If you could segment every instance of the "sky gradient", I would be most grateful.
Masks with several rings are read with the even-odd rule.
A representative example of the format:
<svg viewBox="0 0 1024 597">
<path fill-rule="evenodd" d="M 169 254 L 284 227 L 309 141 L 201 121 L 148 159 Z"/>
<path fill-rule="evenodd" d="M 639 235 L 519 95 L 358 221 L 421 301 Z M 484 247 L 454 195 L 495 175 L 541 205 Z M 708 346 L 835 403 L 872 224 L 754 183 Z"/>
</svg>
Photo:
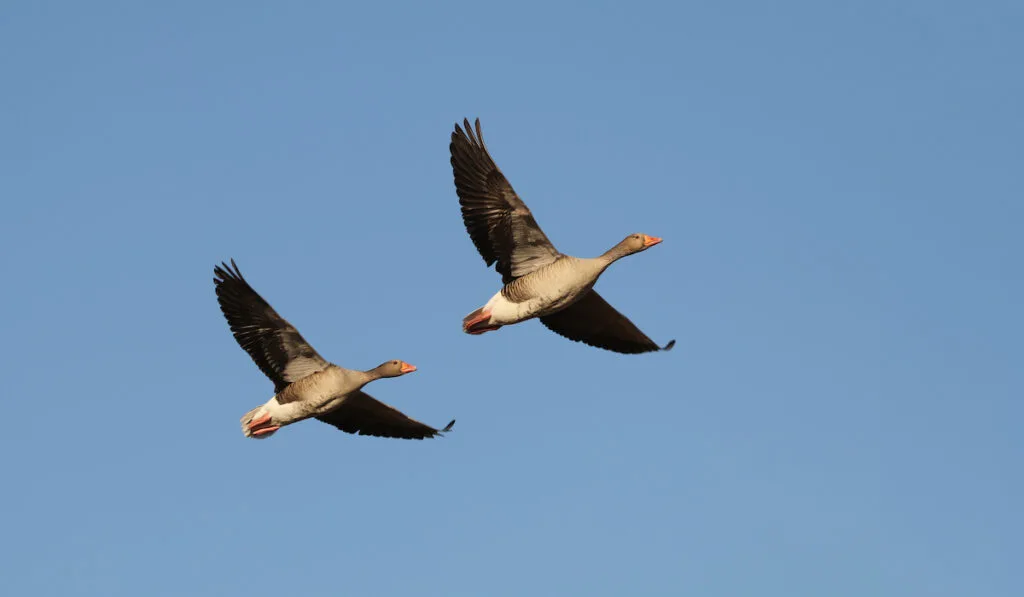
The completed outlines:
<svg viewBox="0 0 1024 597">
<path fill-rule="evenodd" d="M 899 2 L 481 3 L 7 2 L 0 12 L 0 264 L 7 405 L 0 575 L 9 595 L 171 596 L 390 595 L 1012 596 L 1024 594 L 1024 482 L 1022 478 L 1024 138 L 1024 5 L 1018 2 Z M 601 294 L 656 341 L 679 340 L 672 352 L 626 357 L 568 342 L 533 321 L 474 338 L 460 332 L 461 318 L 499 290 L 499 276 L 485 267 L 462 226 L 446 147 L 454 122 L 480 116 L 489 150 L 554 244 L 566 254 L 596 256 L 633 231 L 664 237 L 664 244 L 616 263 L 597 284 Z M 315 421 L 295 425 L 260 443 L 243 438 L 237 421 L 273 389 L 232 338 L 214 297 L 212 267 L 232 257 L 253 286 L 329 360 L 361 370 L 398 357 L 420 367 L 414 375 L 374 383 L 372 395 L 433 426 L 459 419 L 446 438 L 417 443 L 350 436 Z"/>
</svg>

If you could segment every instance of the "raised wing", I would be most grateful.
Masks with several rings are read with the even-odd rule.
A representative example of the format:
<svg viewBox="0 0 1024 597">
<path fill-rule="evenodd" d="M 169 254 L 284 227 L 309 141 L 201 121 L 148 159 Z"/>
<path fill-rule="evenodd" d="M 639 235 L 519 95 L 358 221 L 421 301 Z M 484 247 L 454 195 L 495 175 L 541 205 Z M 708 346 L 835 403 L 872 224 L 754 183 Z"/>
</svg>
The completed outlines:
<svg viewBox="0 0 1024 597">
<path fill-rule="evenodd" d="M 556 260 L 560 255 L 538 225 L 527 207 L 498 168 L 485 147 L 479 118 L 475 124 L 475 135 L 467 118 L 464 122 L 465 130 L 457 124 L 451 137 L 450 150 L 455 184 L 465 226 L 476 247 L 488 266 L 497 262 L 496 270 L 501 273 L 504 283 L 527 274 Z"/>
<path fill-rule="evenodd" d="M 444 429 L 439 430 L 410 418 L 398 410 L 379 401 L 360 390 L 346 398 L 340 407 L 324 415 L 316 417 L 320 421 L 331 425 L 347 433 L 390 438 L 413 439 L 419 440 L 433 437 L 451 430 L 455 422 L 453 419 Z"/>
<path fill-rule="evenodd" d="M 329 364 L 307 343 L 297 330 L 276 312 L 243 278 L 233 259 L 230 266 L 223 264 L 214 268 L 214 282 L 219 305 L 237 342 L 250 356 L 258 367 L 274 384 L 277 394 L 291 383 L 326 368 Z"/>
<path fill-rule="evenodd" d="M 561 336 L 596 347 L 620 353 L 633 354 L 664 350 L 669 350 L 676 344 L 674 339 L 662 348 L 642 332 L 627 318 L 617 311 L 594 290 L 590 290 L 579 300 L 563 310 L 539 319 L 548 328 Z"/>
</svg>

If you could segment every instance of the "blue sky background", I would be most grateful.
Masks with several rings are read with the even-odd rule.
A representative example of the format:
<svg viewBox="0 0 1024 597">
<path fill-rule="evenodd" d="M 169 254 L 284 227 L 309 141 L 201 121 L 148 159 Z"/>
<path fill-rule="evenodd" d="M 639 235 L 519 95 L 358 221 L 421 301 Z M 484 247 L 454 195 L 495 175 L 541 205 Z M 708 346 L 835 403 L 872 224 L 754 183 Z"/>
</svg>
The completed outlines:
<svg viewBox="0 0 1024 597">
<path fill-rule="evenodd" d="M 516 3 L 6 2 L 0 12 L 0 263 L 6 405 L 0 569 L 5 595 L 518 595 L 1003 596 L 1024 594 L 1022 482 L 1024 138 L 1024 4 L 919 0 L 882 2 Z M 599 282 L 600 292 L 657 341 L 679 340 L 672 353 L 625 357 L 565 341 L 533 322 L 476 338 L 460 333 L 460 320 L 499 289 L 461 225 L 446 148 L 454 121 L 480 116 L 491 152 L 560 250 L 594 256 L 633 231 L 665 237 L 663 245 L 617 264 Z M 352 437 L 313 421 L 291 427 L 262 443 L 243 439 L 237 420 L 273 390 L 232 338 L 214 300 L 212 266 L 233 256 L 251 283 L 328 359 L 360 369 L 397 357 L 420 366 L 418 374 L 373 385 L 373 395 L 430 424 L 458 418 L 455 432 L 440 441 L 408 442 Z"/>
</svg>

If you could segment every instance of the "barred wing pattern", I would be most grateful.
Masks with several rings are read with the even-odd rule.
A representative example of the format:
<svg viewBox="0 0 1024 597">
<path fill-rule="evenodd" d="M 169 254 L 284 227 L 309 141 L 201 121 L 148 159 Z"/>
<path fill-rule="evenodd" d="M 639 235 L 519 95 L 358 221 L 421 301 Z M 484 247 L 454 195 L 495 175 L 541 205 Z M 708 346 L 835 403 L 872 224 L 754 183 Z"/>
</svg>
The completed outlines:
<svg viewBox="0 0 1024 597">
<path fill-rule="evenodd" d="M 525 275 L 556 260 L 560 255 L 539 226 L 527 207 L 498 168 L 485 147 L 479 118 L 475 124 L 475 135 L 467 118 L 462 129 L 457 123 L 451 136 L 450 151 L 455 184 L 465 226 L 478 251 L 488 266 L 497 263 L 496 270 L 501 274 L 504 283 Z"/>
<path fill-rule="evenodd" d="M 304 339 L 290 323 L 279 315 L 244 279 L 233 259 L 231 265 L 223 264 L 214 268 L 214 281 L 219 305 L 237 342 L 247 352 L 258 367 L 274 384 L 277 394 L 291 383 L 324 369 L 329 365 Z"/>
<path fill-rule="evenodd" d="M 389 438 L 418 439 L 432 438 L 451 430 L 455 422 L 453 419 L 445 428 L 439 430 L 415 420 L 361 391 L 357 391 L 346 398 L 340 407 L 324 415 L 316 417 L 320 421 L 331 425 L 347 433 Z"/>
<path fill-rule="evenodd" d="M 566 338 L 600 348 L 620 353 L 635 354 L 671 349 L 675 343 L 674 339 L 662 348 L 607 302 L 595 290 L 590 290 L 586 295 L 568 307 L 555 313 L 540 318 L 541 322 L 552 331 Z"/>
</svg>

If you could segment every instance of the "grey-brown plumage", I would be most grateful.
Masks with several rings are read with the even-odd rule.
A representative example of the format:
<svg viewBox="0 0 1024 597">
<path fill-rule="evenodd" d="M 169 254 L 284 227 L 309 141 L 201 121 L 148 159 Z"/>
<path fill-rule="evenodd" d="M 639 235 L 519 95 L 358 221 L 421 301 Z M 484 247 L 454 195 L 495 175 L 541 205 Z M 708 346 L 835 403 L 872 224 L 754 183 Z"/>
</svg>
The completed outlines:
<svg viewBox="0 0 1024 597">
<path fill-rule="evenodd" d="M 385 437 L 420 438 L 424 437 L 424 425 L 412 419 L 395 409 L 374 399 L 362 391 L 357 391 L 348 396 L 341 406 L 334 410 L 316 417 L 320 421 L 334 426 L 343 431 L 354 434 Z M 428 428 L 433 435 L 450 431 L 456 421 L 452 420 L 447 426 L 440 430 Z"/>
<path fill-rule="evenodd" d="M 237 342 L 250 356 L 261 371 L 274 383 L 275 393 L 279 393 L 289 384 L 325 368 L 328 364 L 305 340 L 298 331 L 276 312 L 246 281 L 232 259 L 231 266 L 224 264 L 215 267 L 215 291 L 222 311 Z"/>
<path fill-rule="evenodd" d="M 219 304 L 237 341 L 266 376 L 274 383 L 275 395 L 267 403 L 248 412 L 242 419 L 243 431 L 247 437 L 266 438 L 283 426 L 313 417 L 349 433 L 392 438 L 413 439 L 430 438 L 450 430 L 454 422 L 439 430 L 409 417 L 363 392 L 362 387 L 377 379 L 401 376 L 416 369 L 400 360 L 388 361 L 369 371 L 347 370 L 323 359 L 289 322 L 280 316 L 248 283 L 232 259 L 231 265 L 216 266 L 214 282 Z"/>
<path fill-rule="evenodd" d="M 539 319 L 547 328 L 568 339 L 626 354 L 634 354 L 660 350 L 669 350 L 676 344 L 674 339 L 662 348 L 640 330 L 628 319 L 611 306 L 595 290 L 590 290 L 580 299 L 568 307 Z"/>
<path fill-rule="evenodd" d="M 592 286 L 611 263 L 625 256 L 642 251 L 662 241 L 658 238 L 634 233 L 599 257 L 588 259 L 564 255 L 555 248 L 491 157 L 484 143 L 479 118 L 472 128 L 467 118 L 461 128 L 457 123 L 451 136 L 450 151 L 455 185 L 465 226 L 474 244 L 488 266 L 495 264 L 505 286 L 484 306 L 464 317 L 463 328 L 467 333 L 479 334 L 533 318 L 540 318 L 545 326 L 564 337 L 603 349 L 631 354 L 671 349 L 675 341 L 660 347 L 592 290 Z"/>
<path fill-rule="evenodd" d="M 476 247 L 488 266 L 497 262 L 496 268 L 505 283 L 555 261 L 560 255 L 540 228 L 527 207 L 495 164 L 484 145 L 480 123 L 477 119 L 475 136 L 466 119 L 464 132 L 456 123 L 450 147 L 455 182 L 465 226 Z"/>
</svg>

